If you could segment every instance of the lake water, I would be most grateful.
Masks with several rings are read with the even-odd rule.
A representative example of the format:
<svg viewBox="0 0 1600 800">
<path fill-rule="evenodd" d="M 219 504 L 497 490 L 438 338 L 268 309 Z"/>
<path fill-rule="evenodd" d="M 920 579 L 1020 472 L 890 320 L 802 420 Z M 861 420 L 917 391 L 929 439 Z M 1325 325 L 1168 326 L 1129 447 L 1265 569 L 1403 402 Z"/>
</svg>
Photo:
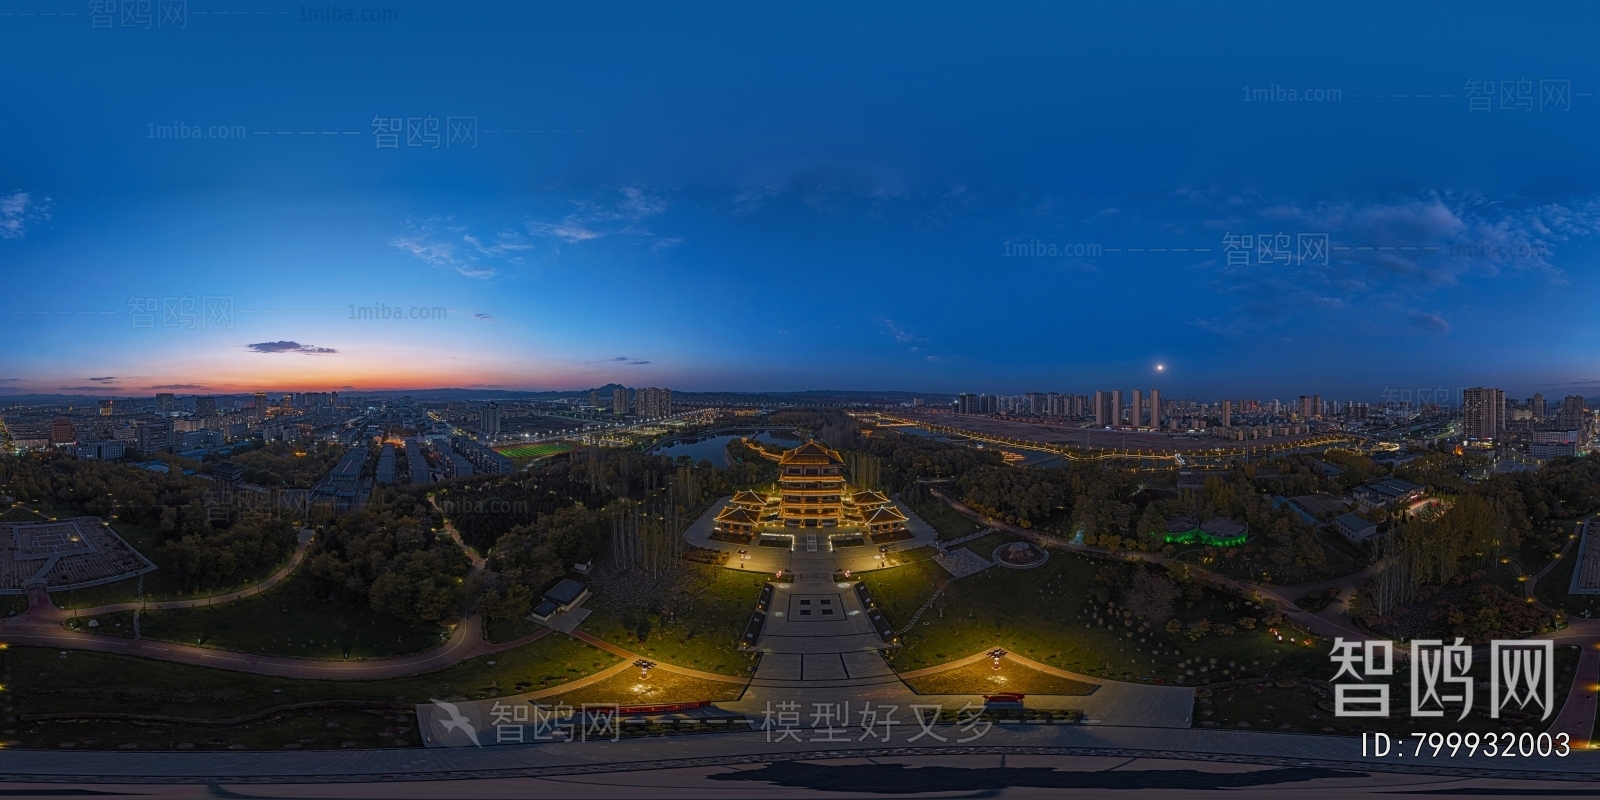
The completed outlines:
<svg viewBox="0 0 1600 800">
<path fill-rule="evenodd" d="M 670 444 L 652 449 L 651 454 L 671 457 L 688 456 L 696 463 L 702 460 L 710 460 L 713 464 L 725 467 L 729 466 L 726 450 L 728 443 L 738 438 L 753 438 L 757 441 L 785 448 L 793 448 L 803 441 L 797 433 L 783 429 L 748 429 L 719 433 L 712 436 L 678 440 Z"/>
</svg>

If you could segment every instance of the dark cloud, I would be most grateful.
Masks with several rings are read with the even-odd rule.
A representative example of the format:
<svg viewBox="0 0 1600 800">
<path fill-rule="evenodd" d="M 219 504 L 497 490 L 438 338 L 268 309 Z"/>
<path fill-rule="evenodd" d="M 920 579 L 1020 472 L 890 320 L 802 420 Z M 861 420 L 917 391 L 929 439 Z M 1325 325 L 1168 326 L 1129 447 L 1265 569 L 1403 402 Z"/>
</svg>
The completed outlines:
<svg viewBox="0 0 1600 800">
<path fill-rule="evenodd" d="M 482 312 L 476 312 L 472 315 L 477 319 L 483 321 L 492 321 L 494 318 L 490 314 Z"/>
<path fill-rule="evenodd" d="M 255 343 L 246 345 L 251 351 L 259 353 L 286 353 L 291 352 L 307 354 L 323 354 L 336 353 L 337 350 L 330 348 L 321 348 L 310 345 L 304 345 L 291 341 L 278 341 L 274 342 Z"/>
<path fill-rule="evenodd" d="M 146 387 L 151 390 L 196 390 L 207 389 L 207 386 L 195 384 L 171 384 L 167 385 L 158 385 Z"/>
<path fill-rule="evenodd" d="M 116 380 L 118 378 L 112 377 L 92 377 L 87 380 L 98 382 L 107 382 Z"/>
<path fill-rule="evenodd" d="M 625 363 L 632 365 L 639 365 L 650 364 L 651 362 L 647 360 L 632 360 Z"/>
</svg>

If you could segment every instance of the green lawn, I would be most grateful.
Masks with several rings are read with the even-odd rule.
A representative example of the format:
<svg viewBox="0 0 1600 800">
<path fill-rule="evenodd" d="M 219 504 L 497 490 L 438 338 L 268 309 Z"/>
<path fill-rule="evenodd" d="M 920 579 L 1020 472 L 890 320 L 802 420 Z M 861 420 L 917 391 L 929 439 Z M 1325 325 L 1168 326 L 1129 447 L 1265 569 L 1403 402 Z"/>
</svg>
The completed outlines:
<svg viewBox="0 0 1600 800">
<path fill-rule="evenodd" d="M 48 517 L 22 505 L 15 505 L 0 513 L 0 522 L 31 522 L 46 521 Z"/>
<path fill-rule="evenodd" d="M 1600 595 L 1573 595 L 1568 593 L 1573 573 L 1579 559 L 1581 543 L 1572 548 L 1551 571 L 1541 578 L 1535 588 L 1535 596 L 1538 601 L 1554 609 L 1563 611 L 1572 617 L 1581 618 L 1584 611 L 1588 611 L 1591 618 L 1600 617 Z M 1533 565 L 1523 565 L 1535 574 L 1545 564 Z M 1520 595 L 1526 590 L 1519 582 L 1512 593 Z"/>
<path fill-rule="evenodd" d="M 737 647 L 766 579 L 766 575 L 698 565 L 693 568 L 712 571 L 709 584 L 682 598 L 671 618 L 648 614 L 609 598 L 606 592 L 599 592 L 585 605 L 593 612 L 581 625 L 583 630 L 615 644 L 676 665 L 722 674 L 740 676 L 749 674 L 754 665 L 753 655 L 737 651 Z"/>
<path fill-rule="evenodd" d="M 572 445 L 564 443 L 542 443 L 540 444 L 524 445 L 496 448 L 496 452 L 508 458 L 532 460 L 571 451 Z"/>
<path fill-rule="evenodd" d="M 360 710 L 344 709 L 312 709 L 275 714 L 267 719 L 236 725 L 164 724 L 141 725 L 121 720 L 74 721 L 62 720 L 13 723 L 1 732 L 9 749 L 73 749 L 91 751 L 163 751 L 282 750 L 286 749 L 323 750 L 346 748 L 379 749 L 418 747 L 421 743 L 413 709 Z"/>
<path fill-rule="evenodd" d="M 1262 626 L 1253 631 L 1240 628 L 1234 635 L 1209 634 L 1197 641 L 1156 628 L 1141 631 L 1135 626 L 1094 624 L 1095 606 L 1088 595 L 1095 585 L 1095 573 L 1105 562 L 1054 550 L 1048 563 L 1032 570 L 990 569 L 954 582 L 936 563 L 920 562 L 862 575 L 893 626 L 902 627 L 941 583 L 949 582 L 946 592 L 902 638 L 904 646 L 891 657 L 896 670 L 906 671 L 941 664 L 998 646 L 1053 666 L 1102 677 L 1120 679 L 1158 678 L 1171 682 L 1187 669 L 1195 672 L 1184 676 L 1188 684 L 1266 672 L 1327 677 L 1326 648 L 1278 643 Z M 1179 601 L 1176 617 L 1185 623 L 1205 618 L 1215 623 L 1234 623 L 1238 617 L 1261 614 L 1235 598 L 1209 591 L 1192 608 Z"/>
<path fill-rule="evenodd" d="M 1016 537 L 1009 534 L 997 531 L 958 546 L 969 549 L 975 554 L 987 560 L 992 560 L 993 551 L 1002 545 L 1015 541 Z"/>
<path fill-rule="evenodd" d="M 64 659 L 52 648 L 12 647 L 3 652 L 5 671 L 13 675 L 7 685 L 16 714 L 111 711 L 207 719 L 238 717 L 278 706 L 320 700 L 359 700 L 416 703 L 435 698 L 458 701 L 509 695 L 565 683 L 614 665 L 617 658 L 568 636 L 553 634 L 515 649 L 471 659 L 439 671 L 411 677 L 361 682 L 284 679 L 115 655 L 70 650 Z M 411 745 L 420 744 L 411 712 L 313 711 L 241 726 L 133 726 L 122 723 L 15 723 L 0 733 L 24 747 L 57 747 L 61 741 L 76 741 L 91 748 L 134 742 L 170 750 L 179 742 L 195 743 L 198 749 L 224 749 L 232 743 L 252 748 L 281 749 L 283 744 L 313 738 L 304 748 L 339 747 L 354 739 L 361 747 L 392 746 L 397 739 Z M 85 744 L 85 737 L 100 739 L 96 744 Z"/>
<path fill-rule="evenodd" d="M 942 501 L 932 500 L 924 503 L 911 504 L 914 513 L 937 531 L 939 539 L 944 540 L 959 538 L 979 531 L 983 528 L 974 521 L 952 509 Z"/>
<path fill-rule="evenodd" d="M 970 665 L 906 681 L 912 690 L 920 694 L 984 694 L 1017 693 L 1032 695 L 1059 695 L 1082 696 L 1092 692 L 1095 685 L 1050 674 L 1003 659 L 997 670 L 987 658 Z"/>
<path fill-rule="evenodd" d="M 299 571 L 264 594 L 223 604 L 185 609 L 141 612 L 141 633 L 144 638 L 261 654 L 330 659 L 381 658 L 428 649 L 443 642 L 449 631 L 435 623 L 412 624 L 362 605 L 320 600 L 312 595 L 309 576 Z M 97 634 L 132 636 L 133 611 L 95 616 L 100 622 Z M 80 629 L 86 630 L 87 618 L 81 618 Z"/>
<path fill-rule="evenodd" d="M 510 620 L 485 620 L 484 629 L 484 639 L 495 644 L 513 641 L 536 632 L 545 626 L 524 618 Z"/>
<path fill-rule="evenodd" d="M 641 679 L 639 670 L 629 669 L 617 675 L 598 682 L 537 701 L 546 705 L 564 703 L 576 707 L 586 703 L 594 704 L 649 705 L 701 701 L 726 701 L 739 699 L 744 689 L 743 684 L 725 683 L 671 673 L 660 669 L 652 670 L 648 677 Z"/>
</svg>

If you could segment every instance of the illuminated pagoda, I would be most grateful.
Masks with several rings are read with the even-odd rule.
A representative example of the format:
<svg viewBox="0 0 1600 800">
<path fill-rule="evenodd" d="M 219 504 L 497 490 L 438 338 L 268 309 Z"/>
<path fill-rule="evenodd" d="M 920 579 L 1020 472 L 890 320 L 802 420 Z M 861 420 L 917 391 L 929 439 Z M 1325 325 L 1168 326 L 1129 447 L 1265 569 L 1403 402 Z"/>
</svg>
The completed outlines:
<svg viewBox="0 0 1600 800">
<path fill-rule="evenodd" d="M 779 518 L 778 504 L 775 498 L 771 498 L 749 490 L 741 490 L 736 494 L 714 519 L 713 530 L 723 534 L 747 539 L 755 534 L 757 527 L 764 523 L 775 524 Z"/>
<path fill-rule="evenodd" d="M 745 537 L 744 541 L 748 542 L 748 537 L 753 536 L 760 520 L 756 513 L 745 507 L 730 503 L 722 509 L 713 522 L 713 531 Z"/>
<path fill-rule="evenodd" d="M 844 462 L 837 452 L 813 441 L 784 452 L 780 459 L 780 511 L 783 527 L 837 527 L 843 519 L 844 499 L 847 489 L 843 472 Z"/>
<path fill-rule="evenodd" d="M 713 527 L 715 532 L 743 541 L 764 529 L 793 528 L 853 529 L 869 534 L 890 534 L 907 530 L 907 518 L 884 493 L 876 491 L 853 491 L 846 483 L 843 460 L 837 452 L 813 441 L 783 452 L 779 460 L 779 491 L 775 497 L 748 490 L 739 491 L 715 517 Z"/>
</svg>

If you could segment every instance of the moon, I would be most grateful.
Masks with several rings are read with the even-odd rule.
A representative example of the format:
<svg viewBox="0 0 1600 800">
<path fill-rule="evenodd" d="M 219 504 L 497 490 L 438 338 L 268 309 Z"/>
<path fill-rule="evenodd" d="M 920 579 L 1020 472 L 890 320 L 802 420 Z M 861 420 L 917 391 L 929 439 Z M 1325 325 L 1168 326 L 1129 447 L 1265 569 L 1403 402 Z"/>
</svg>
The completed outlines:
<svg viewBox="0 0 1600 800">
<path fill-rule="evenodd" d="M 1156 367 L 1157 371 L 1163 371 L 1164 369 L 1164 365 L 1158 364 Z"/>
</svg>

